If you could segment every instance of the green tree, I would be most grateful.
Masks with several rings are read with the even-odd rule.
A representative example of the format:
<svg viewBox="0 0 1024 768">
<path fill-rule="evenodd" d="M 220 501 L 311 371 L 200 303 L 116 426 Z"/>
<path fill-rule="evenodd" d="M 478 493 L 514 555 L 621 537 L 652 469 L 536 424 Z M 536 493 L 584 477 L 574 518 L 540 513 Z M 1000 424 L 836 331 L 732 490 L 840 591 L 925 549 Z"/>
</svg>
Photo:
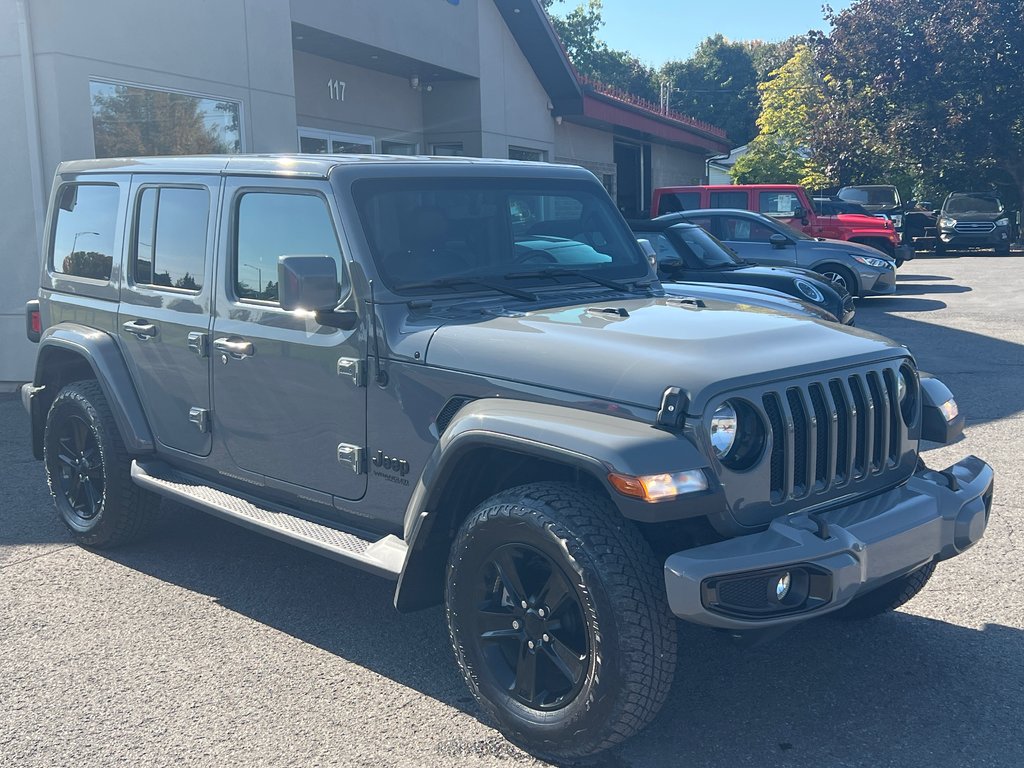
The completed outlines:
<svg viewBox="0 0 1024 768">
<path fill-rule="evenodd" d="M 720 33 L 702 41 L 692 57 L 684 61 L 670 61 L 661 68 L 661 76 L 671 87 L 670 105 L 675 110 L 723 128 L 734 143 L 738 145 L 746 143 L 757 134 L 756 122 L 759 102 L 757 87 L 758 82 L 749 46 L 743 43 L 729 41 Z"/>
<path fill-rule="evenodd" d="M 889 148 L 889 152 L 927 193 L 999 185 L 1018 201 L 1024 198 L 1024 0 L 947 0 L 940 5 L 926 0 L 856 0 L 847 10 L 831 15 L 832 33 L 819 41 L 820 61 L 845 99 L 846 108 L 859 116 L 875 140 Z M 858 154 L 858 135 L 823 149 L 833 163 L 842 164 Z M 863 174 L 855 161 L 853 175 Z"/>
<path fill-rule="evenodd" d="M 757 119 L 758 135 L 749 145 L 749 152 L 736 162 L 731 172 L 737 183 L 799 183 L 813 190 L 831 186 L 828 169 L 821 164 L 816 154 L 819 132 L 817 128 L 824 102 L 824 86 L 816 68 L 812 50 L 805 44 L 796 47 L 791 58 L 771 74 L 771 78 L 760 85 L 761 111 Z"/>
</svg>

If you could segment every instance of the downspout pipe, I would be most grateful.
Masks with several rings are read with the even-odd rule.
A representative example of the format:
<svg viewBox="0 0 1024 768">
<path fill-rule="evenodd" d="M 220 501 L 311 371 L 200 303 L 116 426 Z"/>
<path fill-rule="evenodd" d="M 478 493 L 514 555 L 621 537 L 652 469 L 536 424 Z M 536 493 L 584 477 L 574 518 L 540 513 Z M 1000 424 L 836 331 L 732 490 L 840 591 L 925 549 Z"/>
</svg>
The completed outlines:
<svg viewBox="0 0 1024 768">
<path fill-rule="evenodd" d="M 46 206 L 44 179 L 42 165 L 42 148 L 38 112 L 38 95 L 36 78 L 35 57 L 31 31 L 31 21 L 27 0 L 16 0 L 24 100 L 27 138 L 27 146 L 31 191 L 34 214 L 36 254 L 41 252 L 42 235 Z"/>
</svg>

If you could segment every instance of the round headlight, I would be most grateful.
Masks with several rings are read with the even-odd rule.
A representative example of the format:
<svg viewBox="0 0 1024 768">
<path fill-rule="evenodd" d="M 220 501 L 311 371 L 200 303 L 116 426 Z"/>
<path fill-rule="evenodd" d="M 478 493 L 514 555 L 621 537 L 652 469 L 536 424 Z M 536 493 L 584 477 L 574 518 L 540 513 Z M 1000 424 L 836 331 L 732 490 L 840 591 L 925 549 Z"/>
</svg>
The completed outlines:
<svg viewBox="0 0 1024 768">
<path fill-rule="evenodd" d="M 795 282 L 796 287 L 800 293 L 814 303 L 822 303 L 824 300 L 824 296 L 818 288 L 808 281 L 803 279 L 796 279 Z"/>
<path fill-rule="evenodd" d="M 897 392 L 898 400 L 901 404 L 905 399 L 908 388 L 906 377 L 907 373 L 905 369 L 901 369 L 897 383 Z"/>
<path fill-rule="evenodd" d="M 737 425 L 738 421 L 736 409 L 727 401 L 718 407 L 712 417 L 710 427 L 710 436 L 712 445 L 719 460 L 724 459 L 730 452 L 734 446 L 737 434 Z"/>
<path fill-rule="evenodd" d="M 910 365 L 902 365 L 897 376 L 897 395 L 899 402 L 899 407 L 905 424 L 909 426 L 915 421 L 918 404 L 918 375 Z"/>
</svg>

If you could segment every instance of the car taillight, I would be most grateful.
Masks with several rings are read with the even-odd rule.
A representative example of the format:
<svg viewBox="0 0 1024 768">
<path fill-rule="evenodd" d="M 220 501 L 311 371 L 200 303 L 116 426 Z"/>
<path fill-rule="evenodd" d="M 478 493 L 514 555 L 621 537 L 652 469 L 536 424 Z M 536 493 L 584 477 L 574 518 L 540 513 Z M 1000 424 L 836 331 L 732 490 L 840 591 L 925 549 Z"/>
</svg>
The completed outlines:
<svg viewBox="0 0 1024 768">
<path fill-rule="evenodd" d="M 36 334 L 41 334 L 42 329 L 41 326 L 41 318 L 39 310 L 35 310 L 30 313 L 30 321 L 32 332 Z"/>
</svg>

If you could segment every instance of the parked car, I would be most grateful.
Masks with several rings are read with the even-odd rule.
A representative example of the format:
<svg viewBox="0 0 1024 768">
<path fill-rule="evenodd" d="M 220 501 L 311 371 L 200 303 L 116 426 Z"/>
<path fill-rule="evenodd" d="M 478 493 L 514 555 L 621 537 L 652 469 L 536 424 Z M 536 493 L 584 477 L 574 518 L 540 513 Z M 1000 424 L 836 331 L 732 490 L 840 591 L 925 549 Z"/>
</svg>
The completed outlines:
<svg viewBox="0 0 1024 768">
<path fill-rule="evenodd" d="M 57 513 L 73 540 L 96 550 L 136 540 L 150 527 L 163 496 L 395 581 L 395 606 L 406 611 L 443 603 L 455 660 L 473 697 L 507 738 L 549 761 L 579 760 L 619 744 L 651 721 L 669 696 L 677 659 L 677 618 L 736 634 L 765 635 L 832 612 L 857 620 L 894 610 L 923 588 L 939 562 L 963 553 L 983 536 L 991 507 L 993 471 L 975 456 L 933 472 L 920 457 L 920 440 L 952 443 L 964 429 L 953 395 L 942 383 L 921 373 L 906 347 L 864 331 L 772 312 L 714 310 L 666 295 L 643 251 L 597 178 L 573 166 L 447 158 L 244 156 L 91 160 L 58 165 L 47 212 L 39 296 L 26 306 L 27 335 L 39 343 L 34 381 L 23 389 L 35 456 L 42 461 Z M 371 630 L 377 609 L 339 575 L 338 598 L 360 602 Z"/>
<path fill-rule="evenodd" d="M 670 281 L 696 281 L 740 285 L 757 286 L 774 290 L 820 307 L 828 312 L 839 322 L 853 325 L 855 314 L 853 301 L 849 292 L 815 272 L 794 267 L 784 268 L 760 266 L 744 261 L 710 234 L 695 224 L 676 219 L 671 215 L 653 220 L 636 220 L 629 222 L 635 235 L 650 242 L 656 254 L 659 277 L 663 283 Z"/>
<path fill-rule="evenodd" d="M 885 295 L 895 292 L 896 264 L 876 250 L 856 243 L 811 237 L 772 218 L 751 212 L 735 210 L 705 210 L 672 214 L 680 221 L 688 221 L 702 227 L 735 252 L 744 261 L 766 266 L 798 267 L 816 272 L 854 296 Z"/>
<path fill-rule="evenodd" d="M 858 243 L 880 251 L 899 265 L 914 257 L 913 249 L 902 245 L 893 223 L 883 218 L 850 214 L 823 215 L 817 213 L 809 196 L 803 186 L 791 184 L 717 185 L 665 187 L 653 190 L 652 209 L 656 217 L 674 212 L 707 209 L 735 209 L 761 213 L 812 236 Z"/>
<path fill-rule="evenodd" d="M 994 249 L 997 255 L 1008 255 L 1013 238 L 1014 217 L 1006 211 L 1000 199 L 995 194 L 980 192 L 955 192 L 946 198 L 939 214 L 939 241 L 936 247 L 936 252 L 979 248 Z"/>
<path fill-rule="evenodd" d="M 892 221 L 900 235 L 903 243 L 916 249 L 931 248 L 936 245 L 936 217 L 930 208 L 913 200 L 903 201 L 896 185 L 855 185 L 843 187 L 838 191 L 837 196 L 847 202 L 860 205 L 872 215 L 886 218 Z"/>
<path fill-rule="evenodd" d="M 686 281 L 681 282 L 664 282 L 663 287 L 666 295 L 685 302 L 689 301 L 706 309 L 721 311 L 752 311 L 785 314 L 837 323 L 836 316 L 819 306 L 771 289 L 752 286 Z"/>
</svg>

